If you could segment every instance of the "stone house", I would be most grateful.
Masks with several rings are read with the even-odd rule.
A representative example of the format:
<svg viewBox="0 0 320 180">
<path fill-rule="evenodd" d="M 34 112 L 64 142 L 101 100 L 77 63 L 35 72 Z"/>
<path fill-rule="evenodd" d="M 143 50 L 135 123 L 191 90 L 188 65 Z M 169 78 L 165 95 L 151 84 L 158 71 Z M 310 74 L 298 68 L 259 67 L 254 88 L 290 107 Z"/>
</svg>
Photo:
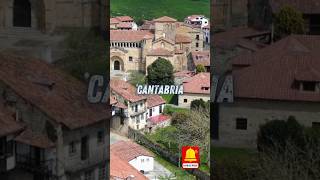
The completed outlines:
<svg viewBox="0 0 320 180">
<path fill-rule="evenodd" d="M 66 0 L 2 0 L 0 3 L 0 49 L 6 49 L 15 50 L 15 53 L 32 56 L 46 61 L 50 63 L 55 61 L 63 57 L 63 49 L 59 43 L 63 42 L 64 36 L 64 32 L 69 29 L 78 28 L 86 28 L 95 29 L 98 31 L 105 32 L 106 20 L 106 10 L 108 5 L 106 0 L 89 1 L 73 0 L 74 1 Z"/>
<path fill-rule="evenodd" d="M 129 141 L 120 141 L 116 143 L 115 143 L 110 146 L 110 152 L 115 155 L 119 157 L 121 159 L 125 161 L 135 168 L 135 169 L 144 174 L 154 170 L 154 155 L 152 154 L 141 146 L 133 142 Z M 113 161 L 113 159 L 110 160 Z"/>
<path fill-rule="evenodd" d="M 136 31 L 130 30 L 110 30 L 110 71 L 118 71 L 127 72 L 131 70 L 138 71 L 146 73 L 147 67 L 160 57 L 169 60 L 172 64 L 175 71 L 187 70 L 187 55 L 192 51 L 202 51 L 204 42 L 203 41 L 204 35 L 200 28 L 195 28 L 185 23 L 177 22 L 177 20 L 170 17 L 165 16 L 152 20 L 153 30 L 146 28 L 140 28 Z M 146 29 L 148 30 L 141 30 Z"/>
<path fill-rule="evenodd" d="M 205 101 L 206 102 L 210 100 L 210 73 L 206 72 L 207 73 L 199 73 L 192 77 L 186 79 L 183 83 L 183 94 L 178 96 L 178 106 L 181 107 L 186 108 L 190 108 L 191 102 L 195 100 L 201 99 Z"/>
<path fill-rule="evenodd" d="M 96 104 L 91 104 L 86 100 L 87 89 L 84 84 L 52 66 L 47 64 L 43 61 L 31 58 L 16 56 L 5 53 L 0 53 L 0 84 L 1 102 L 15 118 L 17 122 L 23 124 L 23 131 L 13 137 L 16 149 L 15 152 L 16 159 L 14 169 L 5 175 L 10 179 L 15 179 L 22 175 L 25 180 L 31 179 L 48 180 L 55 179 L 64 180 L 95 179 L 93 180 L 103 179 L 106 174 L 106 167 L 108 159 L 108 149 L 107 142 L 109 137 L 107 132 L 109 119 L 108 110 L 105 106 Z M 14 173 L 17 171 L 21 173 Z"/>
<path fill-rule="evenodd" d="M 236 147 L 246 147 L 255 148 L 257 135 L 259 126 L 271 120 L 285 120 L 290 116 L 294 116 L 298 122 L 307 127 L 317 126 L 320 122 L 320 72 L 319 49 L 320 36 L 291 35 L 265 48 L 248 55 L 240 55 L 232 60 L 233 69 L 232 73 L 233 81 L 226 83 L 233 96 L 233 101 L 219 102 L 215 104 L 216 112 L 213 117 L 213 122 L 216 135 L 213 143 L 216 145 Z"/>
</svg>

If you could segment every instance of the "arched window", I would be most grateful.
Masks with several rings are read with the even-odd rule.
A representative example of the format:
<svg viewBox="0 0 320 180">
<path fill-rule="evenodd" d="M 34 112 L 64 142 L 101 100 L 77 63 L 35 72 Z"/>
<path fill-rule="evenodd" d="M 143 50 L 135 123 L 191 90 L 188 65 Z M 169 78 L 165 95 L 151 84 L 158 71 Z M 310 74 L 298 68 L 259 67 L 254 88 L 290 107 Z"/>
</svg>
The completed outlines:
<svg viewBox="0 0 320 180">
<path fill-rule="evenodd" d="M 114 60 L 114 70 L 120 70 L 120 63 L 117 59 L 115 62 Z"/>
</svg>

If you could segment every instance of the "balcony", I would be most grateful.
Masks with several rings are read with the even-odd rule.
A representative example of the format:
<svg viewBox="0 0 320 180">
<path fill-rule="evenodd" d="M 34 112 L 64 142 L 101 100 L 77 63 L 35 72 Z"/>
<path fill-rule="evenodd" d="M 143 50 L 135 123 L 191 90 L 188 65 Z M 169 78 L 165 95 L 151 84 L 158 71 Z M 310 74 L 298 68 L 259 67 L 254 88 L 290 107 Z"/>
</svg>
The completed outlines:
<svg viewBox="0 0 320 180">
<path fill-rule="evenodd" d="M 16 157 L 16 163 L 17 167 L 24 169 L 31 172 L 48 176 L 52 176 L 53 175 L 52 171 L 54 167 L 53 166 L 53 160 L 42 160 L 26 155 L 17 154 Z"/>
<path fill-rule="evenodd" d="M 145 106 L 143 108 L 139 108 L 136 110 L 137 109 L 132 110 L 131 108 L 129 111 L 129 115 L 132 116 L 133 116 L 146 112 L 147 110 Z"/>
</svg>

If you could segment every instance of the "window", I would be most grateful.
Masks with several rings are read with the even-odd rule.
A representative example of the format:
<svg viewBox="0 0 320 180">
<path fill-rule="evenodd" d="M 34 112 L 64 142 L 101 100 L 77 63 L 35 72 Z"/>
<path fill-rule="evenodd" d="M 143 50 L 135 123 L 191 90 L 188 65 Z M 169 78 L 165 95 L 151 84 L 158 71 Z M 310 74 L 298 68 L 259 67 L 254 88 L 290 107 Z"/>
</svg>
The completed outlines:
<svg viewBox="0 0 320 180">
<path fill-rule="evenodd" d="M 316 128 L 320 129 L 320 122 L 312 122 L 312 128 Z"/>
<path fill-rule="evenodd" d="M 302 83 L 303 87 L 303 90 L 306 91 L 315 91 L 316 89 L 316 82 L 304 82 Z"/>
<path fill-rule="evenodd" d="M 98 131 L 97 136 L 97 140 L 98 144 L 101 143 L 105 142 L 104 141 L 104 131 L 102 130 L 100 131 Z"/>
<path fill-rule="evenodd" d="M 247 119 L 245 118 L 237 118 L 236 121 L 236 129 L 241 130 L 247 130 Z"/>
<path fill-rule="evenodd" d="M 153 108 L 149 109 L 149 117 L 153 116 L 152 115 L 152 109 Z"/>
<path fill-rule="evenodd" d="M 74 141 L 73 141 L 69 143 L 69 155 L 71 155 L 75 153 L 76 153 L 76 145 Z"/>
<path fill-rule="evenodd" d="M 144 159 L 141 159 L 141 163 L 144 163 Z"/>
<path fill-rule="evenodd" d="M 107 169 L 106 168 L 106 164 L 105 164 L 99 167 L 99 180 L 103 180 L 106 179 L 106 173 Z"/>
<path fill-rule="evenodd" d="M 84 136 L 86 137 L 82 137 L 81 140 L 81 160 L 85 160 L 88 159 L 89 153 L 88 137 L 89 136 Z"/>
<path fill-rule="evenodd" d="M 136 116 L 135 119 L 136 119 L 136 123 L 139 124 L 140 122 L 139 116 Z"/>
<path fill-rule="evenodd" d="M 149 158 L 146 158 L 146 161 L 149 162 Z"/>
<path fill-rule="evenodd" d="M 199 35 L 196 35 L 196 40 L 199 40 Z"/>
<path fill-rule="evenodd" d="M 199 47 L 199 43 L 196 43 L 196 47 Z"/>
<path fill-rule="evenodd" d="M 209 90 L 209 87 L 201 87 L 202 90 Z"/>
<path fill-rule="evenodd" d="M 188 102 L 187 99 L 184 99 L 184 103 L 187 103 Z"/>
<path fill-rule="evenodd" d="M 133 61 L 133 57 L 131 56 L 129 56 L 129 61 Z"/>
<path fill-rule="evenodd" d="M 93 172 L 91 171 L 86 171 L 84 174 L 84 180 L 93 180 L 94 179 L 93 174 Z"/>
<path fill-rule="evenodd" d="M 162 105 L 160 105 L 159 108 L 159 113 L 162 113 Z"/>
<path fill-rule="evenodd" d="M 13 140 L 9 140 L 11 141 L 7 141 L 7 145 L 6 150 L 7 156 L 9 157 L 13 156 L 14 142 Z"/>
<path fill-rule="evenodd" d="M 136 128 L 139 129 L 139 125 L 136 125 Z"/>
<path fill-rule="evenodd" d="M 138 112 L 138 105 L 135 105 L 135 112 Z"/>
</svg>

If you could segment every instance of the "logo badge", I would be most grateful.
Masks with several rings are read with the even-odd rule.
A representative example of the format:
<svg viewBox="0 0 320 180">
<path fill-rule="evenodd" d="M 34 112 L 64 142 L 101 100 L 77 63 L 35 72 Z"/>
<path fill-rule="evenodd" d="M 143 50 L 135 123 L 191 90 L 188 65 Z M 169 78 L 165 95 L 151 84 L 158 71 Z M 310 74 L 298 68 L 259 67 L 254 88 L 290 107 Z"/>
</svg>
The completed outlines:
<svg viewBox="0 0 320 180">
<path fill-rule="evenodd" d="M 200 158 L 199 151 L 199 147 L 197 146 L 183 146 L 182 149 L 182 168 L 185 169 L 195 169 L 199 168 Z"/>
</svg>

